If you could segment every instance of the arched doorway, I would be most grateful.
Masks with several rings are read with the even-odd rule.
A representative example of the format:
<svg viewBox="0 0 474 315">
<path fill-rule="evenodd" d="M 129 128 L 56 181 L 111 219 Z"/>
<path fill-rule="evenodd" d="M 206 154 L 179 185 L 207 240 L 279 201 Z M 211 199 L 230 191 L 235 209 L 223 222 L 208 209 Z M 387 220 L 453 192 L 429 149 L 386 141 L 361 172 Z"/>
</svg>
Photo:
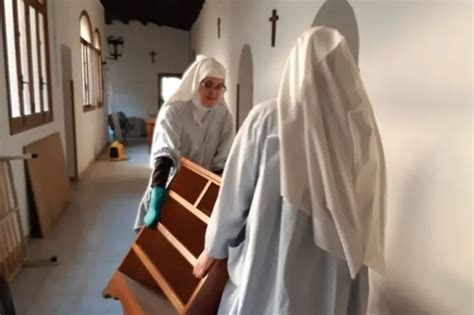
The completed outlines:
<svg viewBox="0 0 474 315">
<path fill-rule="evenodd" d="M 325 26 L 333 28 L 339 31 L 344 36 L 356 63 L 358 64 L 359 60 L 359 36 L 358 25 L 355 13 L 349 1 L 345 0 L 327 0 L 320 8 L 313 22 L 312 26 Z"/>
<path fill-rule="evenodd" d="M 250 46 L 246 44 L 242 49 L 239 64 L 238 76 L 237 93 L 236 116 L 236 129 L 238 130 L 247 116 L 249 112 L 253 106 L 253 60 L 251 51 Z"/>
</svg>

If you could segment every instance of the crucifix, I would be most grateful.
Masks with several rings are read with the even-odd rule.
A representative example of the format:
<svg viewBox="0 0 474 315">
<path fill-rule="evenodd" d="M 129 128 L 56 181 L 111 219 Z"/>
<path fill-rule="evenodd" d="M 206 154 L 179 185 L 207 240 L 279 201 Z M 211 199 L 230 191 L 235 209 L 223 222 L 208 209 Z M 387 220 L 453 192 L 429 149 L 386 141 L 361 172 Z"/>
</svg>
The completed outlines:
<svg viewBox="0 0 474 315">
<path fill-rule="evenodd" d="M 157 54 L 156 52 L 152 50 L 149 54 L 150 54 L 152 61 L 153 65 L 155 62 L 155 57 Z"/>
<path fill-rule="evenodd" d="M 272 11 L 272 15 L 269 19 L 269 20 L 272 24 L 272 37 L 271 39 L 272 47 L 275 47 L 276 31 L 276 24 L 279 19 L 279 17 L 277 14 L 277 10 L 275 9 L 273 10 Z"/>
<path fill-rule="evenodd" d="M 221 34 L 221 19 L 219 18 L 217 19 L 218 29 L 218 38 L 220 38 Z"/>
</svg>

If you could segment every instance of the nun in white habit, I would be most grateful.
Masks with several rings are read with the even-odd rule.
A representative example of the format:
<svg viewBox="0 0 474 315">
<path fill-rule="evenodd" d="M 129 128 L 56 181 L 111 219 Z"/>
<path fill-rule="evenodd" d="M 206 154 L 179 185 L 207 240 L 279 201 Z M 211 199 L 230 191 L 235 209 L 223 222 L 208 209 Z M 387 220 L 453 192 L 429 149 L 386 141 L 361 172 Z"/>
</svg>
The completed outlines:
<svg viewBox="0 0 474 315">
<path fill-rule="evenodd" d="M 236 314 L 247 315 L 364 314 L 367 308 L 368 290 L 368 267 L 379 272 L 384 270 L 385 167 L 381 141 L 370 103 L 345 40 L 337 31 L 327 28 L 312 28 L 299 37 L 287 60 L 277 99 L 264 102 L 253 109 L 241 128 L 232 147 L 223 177 L 222 186 L 206 232 L 205 250 L 200 256 L 194 269 L 195 276 L 202 278 L 215 259 L 228 258 L 229 279 L 221 300 L 219 314 L 228 315 Z"/>
<path fill-rule="evenodd" d="M 184 74 L 180 86 L 164 105 L 158 115 L 155 127 L 151 152 L 150 165 L 153 171 L 149 184 L 139 208 L 135 222 L 134 229 L 138 229 L 144 225 L 150 228 L 155 227 L 158 221 L 160 208 L 166 194 L 166 188 L 179 166 L 179 157 L 184 157 L 216 173 L 222 173 L 233 139 L 233 118 L 224 100 L 225 86 L 225 68 L 214 59 L 200 55 Z"/>
</svg>

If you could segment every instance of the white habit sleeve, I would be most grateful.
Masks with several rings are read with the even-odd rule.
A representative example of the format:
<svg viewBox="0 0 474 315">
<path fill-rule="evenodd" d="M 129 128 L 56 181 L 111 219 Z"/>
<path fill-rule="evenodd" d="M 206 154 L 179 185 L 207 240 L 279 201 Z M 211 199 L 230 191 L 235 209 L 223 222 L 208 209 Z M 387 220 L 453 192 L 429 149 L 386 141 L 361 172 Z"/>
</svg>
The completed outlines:
<svg viewBox="0 0 474 315">
<path fill-rule="evenodd" d="M 154 132 L 151 154 L 150 161 L 150 167 L 154 168 L 156 159 L 159 157 L 167 157 L 171 159 L 175 167 L 178 166 L 180 155 L 180 144 L 181 128 L 182 128 L 180 119 L 176 115 L 173 105 L 166 105 L 160 112 L 158 116 Z"/>
</svg>

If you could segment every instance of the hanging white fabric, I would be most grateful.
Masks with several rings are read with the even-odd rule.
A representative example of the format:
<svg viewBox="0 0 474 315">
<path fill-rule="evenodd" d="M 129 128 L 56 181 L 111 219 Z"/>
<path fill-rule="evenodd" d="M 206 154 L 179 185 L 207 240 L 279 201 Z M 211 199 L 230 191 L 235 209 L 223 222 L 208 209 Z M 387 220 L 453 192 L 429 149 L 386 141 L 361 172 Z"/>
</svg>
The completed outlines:
<svg viewBox="0 0 474 315">
<path fill-rule="evenodd" d="M 279 88 L 278 102 L 281 148 L 281 194 L 290 204 L 312 216 L 314 241 L 317 246 L 346 260 L 352 277 L 356 276 L 361 266 L 365 265 L 379 272 L 384 272 L 384 241 L 386 178 L 383 150 L 373 111 L 355 63 L 344 38 L 334 29 L 318 27 L 309 30 L 299 37 L 289 56 Z"/>
</svg>

